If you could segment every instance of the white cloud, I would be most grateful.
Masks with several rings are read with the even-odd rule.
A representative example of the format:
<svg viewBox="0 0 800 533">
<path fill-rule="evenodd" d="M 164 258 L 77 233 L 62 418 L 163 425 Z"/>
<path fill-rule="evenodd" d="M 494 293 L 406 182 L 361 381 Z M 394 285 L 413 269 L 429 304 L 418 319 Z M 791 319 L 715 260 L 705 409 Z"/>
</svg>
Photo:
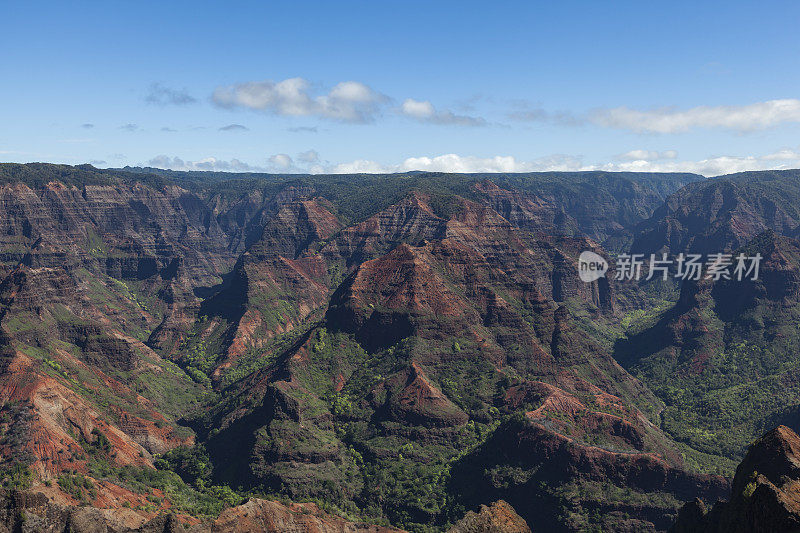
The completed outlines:
<svg viewBox="0 0 800 533">
<path fill-rule="evenodd" d="M 368 173 L 379 173 L 392 172 L 392 170 L 387 170 L 387 168 L 374 161 L 362 159 L 336 165 L 330 172 L 337 174 Z M 323 173 L 327 170 L 323 169 L 317 169 L 323 171 L 317 173 Z"/>
<path fill-rule="evenodd" d="M 800 168 L 800 146 L 796 149 L 785 148 L 763 155 L 720 155 L 697 160 L 679 161 L 675 151 L 654 152 L 645 150 L 632 150 L 610 162 L 586 163 L 582 156 L 557 154 L 526 160 L 521 160 L 509 155 L 499 155 L 491 157 L 464 156 L 456 154 L 412 157 L 395 164 L 386 164 L 367 159 L 362 159 L 336 164 L 322 161 L 317 151 L 311 150 L 298 154 L 296 160 L 284 153 L 272 155 L 264 166 L 250 165 L 237 159 L 221 160 L 211 157 L 193 161 L 185 161 L 177 157 L 158 156 L 147 162 L 149 166 L 179 170 L 210 170 L 236 172 L 263 172 L 331 174 L 370 173 L 378 174 L 417 171 L 467 173 L 498 173 L 596 170 L 642 172 L 689 172 L 709 176 L 756 170 Z"/>
<path fill-rule="evenodd" d="M 779 99 L 739 106 L 700 106 L 685 110 L 677 110 L 669 108 L 644 111 L 623 107 L 595 111 L 589 115 L 593 123 L 605 127 L 630 130 L 641 133 L 678 133 L 697 128 L 722 128 L 742 132 L 764 129 L 786 123 L 800 123 L 800 99 Z"/>
<path fill-rule="evenodd" d="M 761 159 L 767 161 L 800 161 L 800 152 L 788 148 L 784 148 L 780 150 L 762 157 Z"/>
<path fill-rule="evenodd" d="M 315 163 L 319 162 L 320 158 L 319 153 L 312 149 L 301 153 L 297 154 L 297 159 L 305 163 Z"/>
<path fill-rule="evenodd" d="M 361 123 L 373 122 L 385 110 L 391 99 L 360 82 L 348 81 L 338 83 L 326 93 L 315 89 L 309 81 L 299 76 L 278 82 L 270 80 L 249 82 L 217 87 L 212 94 L 212 100 L 217 106 L 225 108 L 242 108 L 266 112 L 282 116 L 314 117 L 342 122 Z M 437 110 L 431 102 L 408 98 L 396 111 L 402 115 L 428 124 L 467 126 L 486 126 L 488 121 L 481 117 L 456 114 L 449 110 Z M 296 127 L 289 130 L 316 132 L 316 127 Z"/>
<path fill-rule="evenodd" d="M 285 154 L 275 154 L 269 158 L 269 162 L 276 167 L 283 170 L 291 168 L 293 165 L 293 160 L 289 155 Z"/>
<path fill-rule="evenodd" d="M 419 119 L 427 119 L 435 115 L 435 107 L 428 101 L 419 101 L 409 98 L 404 101 L 401 107 L 402 113 L 408 116 Z"/>
<path fill-rule="evenodd" d="M 312 95 L 311 84 L 303 78 L 297 77 L 275 82 L 270 80 L 244 83 L 217 88 L 212 95 L 213 102 L 219 106 L 229 108 L 242 107 L 254 110 L 259 110 L 285 116 L 315 116 L 321 118 L 345 122 L 364 123 L 373 121 L 380 113 L 383 105 L 389 101 L 387 97 L 375 91 L 366 85 L 355 81 L 347 81 L 337 84 L 326 94 Z"/>
<path fill-rule="evenodd" d="M 204 158 L 196 161 L 185 161 L 178 157 L 171 157 L 164 155 L 159 155 L 147 161 L 147 166 L 158 168 L 176 170 L 189 171 L 193 170 L 210 171 L 241 172 L 261 171 L 261 168 L 252 166 L 235 158 L 227 161 L 211 157 Z"/>
<path fill-rule="evenodd" d="M 599 169 L 611 171 L 666 172 L 690 172 L 700 174 L 708 177 L 740 172 L 760 170 L 800 168 L 800 152 L 789 149 L 783 149 L 776 152 L 759 156 L 754 155 L 738 156 L 717 156 L 695 161 L 663 161 L 657 162 L 642 160 L 637 160 L 620 163 L 609 163 L 595 167 Z"/>
<path fill-rule="evenodd" d="M 471 173 L 554 171 L 575 171 L 584 169 L 579 158 L 565 155 L 553 155 L 526 162 L 518 160 L 512 156 L 498 156 L 483 158 L 472 156 L 462 156 L 455 154 L 445 154 L 440 156 L 430 157 L 425 156 L 409 158 L 397 165 L 383 165 L 377 162 L 369 160 L 358 160 L 337 165 L 328 171 L 334 173 L 386 173 L 416 171 Z"/>
<path fill-rule="evenodd" d="M 517 172 L 524 163 L 518 162 L 513 156 L 496 156 L 489 158 L 481 158 L 470 156 L 463 157 L 455 154 L 447 154 L 434 157 L 414 157 L 406 159 L 400 166 L 401 171 L 421 170 L 441 172 Z"/>
<path fill-rule="evenodd" d="M 617 159 L 635 161 L 639 160 L 648 161 L 653 161 L 667 159 L 676 159 L 678 154 L 676 150 L 669 150 L 661 152 L 657 151 L 640 150 L 633 150 L 617 156 Z"/>
<path fill-rule="evenodd" d="M 208 157 L 192 161 L 175 156 L 159 155 L 147 161 L 146 166 L 158 168 L 182 171 L 211 171 L 234 172 L 262 172 L 267 173 L 271 172 L 290 173 L 307 173 L 311 170 L 296 166 L 292 157 L 286 154 L 280 153 L 269 157 L 265 165 L 252 165 L 235 158 L 228 160 L 224 160 L 213 157 Z M 326 170 L 318 165 L 318 174 Z"/>
<path fill-rule="evenodd" d="M 654 152 L 636 150 L 626 153 L 632 157 L 625 161 L 588 164 L 579 156 L 556 154 L 527 161 L 519 160 L 511 156 L 498 156 L 486 158 L 448 154 L 432 157 L 411 157 L 396 165 L 385 165 L 369 160 L 359 160 L 319 170 L 334 173 L 381 173 L 404 172 L 415 170 L 427 171 L 464 173 L 574 171 L 590 171 L 595 170 L 645 172 L 689 172 L 709 176 L 756 170 L 800 168 L 800 152 L 786 148 L 772 153 L 759 156 L 752 155 L 740 156 L 717 156 L 694 161 L 678 161 L 676 151 Z M 637 155 L 646 157 L 632 158 Z"/>
<path fill-rule="evenodd" d="M 433 124 L 446 125 L 471 126 L 486 126 L 486 120 L 480 117 L 469 116 L 465 115 L 457 115 L 447 110 L 438 112 L 430 101 L 421 101 L 409 98 L 403 102 L 400 108 L 401 114 L 419 121 Z"/>
</svg>

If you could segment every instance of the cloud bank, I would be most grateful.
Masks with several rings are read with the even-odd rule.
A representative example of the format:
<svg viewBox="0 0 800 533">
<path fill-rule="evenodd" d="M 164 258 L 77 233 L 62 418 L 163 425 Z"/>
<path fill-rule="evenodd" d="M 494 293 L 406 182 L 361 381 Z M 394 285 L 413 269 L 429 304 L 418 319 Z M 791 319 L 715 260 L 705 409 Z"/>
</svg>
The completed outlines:
<svg viewBox="0 0 800 533">
<path fill-rule="evenodd" d="M 269 156 L 264 165 L 252 165 L 235 158 L 228 160 L 221 159 L 214 157 L 207 157 L 197 160 L 186 160 L 176 156 L 160 155 L 152 158 L 146 162 L 146 166 L 165 169 L 183 171 L 206 171 L 239 172 L 288 173 L 322 173 L 327 171 L 330 167 L 321 165 L 319 153 L 312 149 L 297 154 L 296 160 L 286 153 L 280 153 Z"/>
<path fill-rule="evenodd" d="M 613 108 L 603 108 L 585 113 L 575 113 L 568 111 L 551 112 L 542 108 L 522 108 L 507 114 L 508 118 L 519 121 L 546 123 L 559 126 L 580 126 L 588 123 L 604 128 L 625 130 L 637 133 L 658 134 L 676 134 L 698 129 L 722 129 L 742 133 L 746 133 L 770 128 L 789 123 L 800 123 L 800 99 L 778 99 L 737 106 L 699 106 L 683 110 L 672 108 L 662 108 L 647 110 L 634 109 L 624 106 Z"/>
<path fill-rule="evenodd" d="M 262 165 L 252 165 L 237 159 L 226 160 L 210 157 L 192 161 L 175 156 L 159 155 L 146 162 L 147 166 L 176 170 L 209 170 L 235 172 L 299 173 L 306 174 L 398 173 L 414 171 L 461 173 L 501 173 L 571 171 L 684 172 L 700 174 L 708 177 L 745 171 L 800 168 L 800 146 L 795 148 L 785 147 L 763 155 L 720 155 L 697 160 L 679 160 L 677 150 L 658 151 L 635 149 L 616 156 L 610 161 L 588 162 L 580 155 L 556 154 L 525 160 L 508 155 L 499 155 L 484 157 L 454 154 L 410 157 L 398 163 L 388 164 L 368 159 L 359 159 L 347 162 L 333 163 L 323 159 L 317 151 L 312 149 L 297 153 L 294 157 L 285 153 L 279 153 L 266 157 Z"/>
<path fill-rule="evenodd" d="M 776 152 L 764 155 L 730 156 L 717 156 L 695 161 L 662 161 L 656 162 L 644 160 L 635 160 L 619 163 L 610 163 L 598 166 L 601 170 L 618 171 L 657 172 L 688 172 L 700 174 L 708 177 L 739 172 L 774 169 L 778 170 L 785 169 L 800 168 L 800 152 L 789 149 L 783 149 Z"/>
<path fill-rule="evenodd" d="M 658 151 L 643 150 L 639 149 L 629 151 L 623 154 L 618 155 L 616 158 L 620 160 L 633 161 L 637 161 L 641 160 L 646 161 L 655 161 L 667 159 L 676 159 L 678 154 L 676 150 Z"/>
<path fill-rule="evenodd" d="M 622 161 L 587 163 L 579 156 L 556 154 L 526 161 L 509 156 L 497 156 L 485 158 L 448 154 L 432 157 L 411 157 L 396 165 L 384 165 L 374 161 L 364 159 L 338 164 L 324 171 L 334 173 L 385 173 L 419 171 L 451 172 L 462 173 L 576 171 L 591 171 L 596 170 L 642 172 L 687 172 L 699 174 L 709 177 L 738 172 L 758 170 L 800 168 L 800 151 L 786 148 L 766 155 L 729 156 L 719 156 L 693 161 L 678 161 L 675 151 L 653 152 L 634 150 L 623 154 Z"/>
<path fill-rule="evenodd" d="M 147 161 L 147 166 L 164 169 L 187 171 L 197 170 L 202 171 L 248 172 L 257 171 L 262 171 L 261 168 L 252 166 L 237 159 L 225 160 L 221 160 L 213 157 L 209 157 L 194 161 L 186 161 L 178 157 L 170 157 L 166 155 L 159 155 Z"/>
<path fill-rule="evenodd" d="M 383 105 L 388 102 L 389 98 L 360 82 L 348 81 L 338 83 L 328 93 L 314 95 L 310 82 L 302 78 L 296 77 L 277 82 L 271 80 L 245 83 L 216 88 L 211 99 L 217 106 L 225 108 L 242 108 L 263 111 L 282 116 L 312 116 L 335 121 L 357 123 L 373 122 L 380 113 Z"/>
<path fill-rule="evenodd" d="M 254 81 L 219 87 L 214 90 L 211 99 L 216 106 L 229 109 L 239 108 L 266 112 L 277 116 L 308 117 L 348 123 L 371 123 L 384 114 L 391 101 L 389 97 L 360 82 L 348 81 L 339 83 L 327 92 L 316 90 L 307 79 L 296 77 L 277 82 L 271 80 Z M 398 107 L 389 111 L 419 122 L 430 124 L 474 127 L 487 125 L 487 121 L 481 117 L 457 114 L 449 110 L 437 110 L 430 101 L 408 98 Z M 304 131 L 317 132 L 315 127 L 295 127 L 288 130 L 294 132 Z"/>
<path fill-rule="evenodd" d="M 685 110 L 663 109 L 644 111 L 623 107 L 595 111 L 589 115 L 590 121 L 597 125 L 609 128 L 629 130 L 639 133 L 680 133 L 699 128 L 719 128 L 742 132 L 748 132 L 765 129 L 787 123 L 800 123 L 800 99 L 780 99 L 739 106 L 700 106 Z"/>
<path fill-rule="evenodd" d="M 404 101 L 400 109 L 401 114 L 405 116 L 424 123 L 444 125 L 471 126 L 484 126 L 487 124 L 485 118 L 463 115 L 457 115 L 447 110 L 438 112 L 431 102 L 427 101 L 420 101 L 409 98 Z"/>
</svg>

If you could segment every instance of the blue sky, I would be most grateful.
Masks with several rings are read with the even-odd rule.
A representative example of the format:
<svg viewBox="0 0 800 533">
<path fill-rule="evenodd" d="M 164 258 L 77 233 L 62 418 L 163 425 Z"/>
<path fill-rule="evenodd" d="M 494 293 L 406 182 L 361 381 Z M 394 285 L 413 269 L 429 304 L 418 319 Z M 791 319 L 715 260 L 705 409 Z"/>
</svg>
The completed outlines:
<svg viewBox="0 0 800 533">
<path fill-rule="evenodd" d="M 693 171 L 709 175 L 748 169 L 800 167 L 800 3 L 794 2 L 276 2 L 1 2 L 3 17 L 0 39 L 0 161 L 91 162 L 97 166 L 152 165 L 166 168 L 303 172 L 398 171 L 407 170 L 482 171 L 578 170 L 583 169 Z"/>
</svg>

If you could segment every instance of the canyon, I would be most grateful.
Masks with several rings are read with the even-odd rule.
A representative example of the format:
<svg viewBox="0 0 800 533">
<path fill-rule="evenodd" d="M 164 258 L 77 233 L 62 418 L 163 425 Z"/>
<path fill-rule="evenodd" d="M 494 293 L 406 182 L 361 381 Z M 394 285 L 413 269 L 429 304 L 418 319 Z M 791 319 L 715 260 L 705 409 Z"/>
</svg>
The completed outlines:
<svg viewBox="0 0 800 533">
<path fill-rule="evenodd" d="M 570 173 L 464 175 L 433 173 L 291 176 L 159 171 L 147 168 L 99 169 L 89 166 L 0 164 L 0 469 L 7 511 L 0 521 L 9 531 L 91 531 L 99 524 L 116 531 L 311 531 L 693 531 L 725 514 L 761 518 L 741 501 L 752 476 L 765 501 L 789 502 L 791 490 L 762 463 L 782 460 L 780 454 L 758 450 L 792 448 L 798 423 L 796 324 L 800 300 L 800 192 L 797 171 L 754 173 L 708 179 L 692 174 Z M 614 268 L 589 284 L 578 278 L 577 257 L 588 249 L 614 262 L 620 253 L 759 253 L 764 257 L 759 280 L 617 280 Z M 795 508 L 786 503 L 783 513 L 794 521 Z"/>
</svg>

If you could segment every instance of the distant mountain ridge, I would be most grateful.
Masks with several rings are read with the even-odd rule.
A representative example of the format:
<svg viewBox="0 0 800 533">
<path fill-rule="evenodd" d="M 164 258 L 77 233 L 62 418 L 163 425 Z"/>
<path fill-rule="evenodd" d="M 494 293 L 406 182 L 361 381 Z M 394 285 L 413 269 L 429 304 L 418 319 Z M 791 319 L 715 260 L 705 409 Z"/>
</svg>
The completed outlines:
<svg viewBox="0 0 800 533">
<path fill-rule="evenodd" d="M 690 184 L 671 195 L 662 206 L 655 210 L 651 218 L 641 223 L 637 229 L 638 233 L 632 247 L 634 252 L 651 252 L 668 251 L 673 253 L 686 252 L 705 253 L 729 251 L 744 245 L 757 235 L 769 229 L 786 236 L 797 237 L 800 233 L 800 170 L 783 170 L 777 171 L 749 172 L 722 176 Z"/>
</svg>

